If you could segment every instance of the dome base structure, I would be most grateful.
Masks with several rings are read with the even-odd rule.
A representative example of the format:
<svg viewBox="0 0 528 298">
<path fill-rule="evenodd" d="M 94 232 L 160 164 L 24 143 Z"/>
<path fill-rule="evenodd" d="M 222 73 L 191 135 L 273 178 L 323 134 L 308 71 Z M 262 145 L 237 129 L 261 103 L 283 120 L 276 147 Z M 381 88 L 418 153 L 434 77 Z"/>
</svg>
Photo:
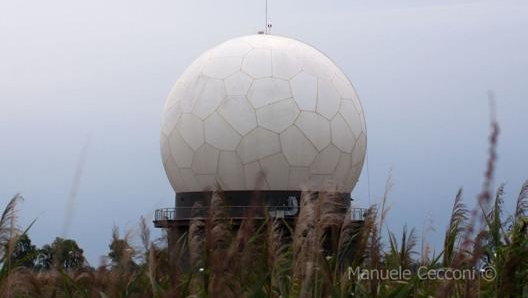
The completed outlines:
<svg viewBox="0 0 528 298">
<path fill-rule="evenodd" d="M 357 232 L 363 227 L 368 210 L 363 208 L 351 208 L 351 198 L 349 193 L 324 193 L 312 192 L 306 195 L 299 191 L 228 191 L 220 193 L 209 192 L 189 192 L 176 194 L 176 207 L 155 210 L 154 227 L 166 229 L 170 273 L 190 270 L 189 257 L 191 253 L 188 246 L 182 246 L 182 242 L 194 235 L 206 235 L 208 229 L 212 229 L 214 225 L 209 224 L 219 219 L 213 208 L 222 209 L 220 219 L 225 219 L 229 224 L 230 231 L 235 232 L 244 227 L 244 222 L 255 222 L 255 227 L 277 223 L 283 234 L 282 241 L 287 245 L 291 244 L 301 208 L 307 208 L 301 205 L 301 196 L 310 196 L 307 200 L 311 200 L 316 204 L 319 199 L 328 196 L 327 202 L 334 206 L 332 212 L 333 220 L 344 221 L 346 216 L 350 216 L 350 223 Z M 322 246 L 324 253 L 331 254 L 336 252 L 334 241 L 341 228 L 328 226 L 323 232 L 325 234 Z M 215 207 L 210 206 L 215 196 L 219 196 L 220 204 L 214 203 Z"/>
</svg>

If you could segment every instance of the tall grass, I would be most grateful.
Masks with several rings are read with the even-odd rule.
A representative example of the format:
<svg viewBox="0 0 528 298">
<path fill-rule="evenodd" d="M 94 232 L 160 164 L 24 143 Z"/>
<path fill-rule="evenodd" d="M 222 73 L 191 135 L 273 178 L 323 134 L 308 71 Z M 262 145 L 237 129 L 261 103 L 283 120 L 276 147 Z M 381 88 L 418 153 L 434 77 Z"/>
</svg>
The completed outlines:
<svg viewBox="0 0 528 298">
<path fill-rule="evenodd" d="M 167 239 L 151 239 L 147 222 L 142 218 L 139 224 L 141 248 L 132 248 L 130 234 L 121 237 L 116 227 L 112 234 L 112 262 L 94 269 L 85 267 L 66 271 L 55 266 L 46 271 L 35 271 L 27 268 L 20 262 L 13 262 L 11 257 L 14 248 L 24 232 L 16 228 L 16 204 L 22 198 L 16 195 L 9 201 L 0 220 L 0 297 L 7 297 L 221 297 L 481 297 L 528 297 L 528 181 L 523 184 L 516 200 L 516 206 L 509 217 L 504 209 L 504 185 L 492 190 L 496 157 L 498 126 L 494 122 L 490 138 L 490 152 L 482 190 L 473 209 L 466 208 L 461 188 L 455 196 L 441 251 L 429 256 L 428 246 L 424 238 L 419 250 L 420 240 L 415 229 L 404 227 L 400 234 L 386 225 L 391 179 L 386 180 L 385 192 L 380 205 L 370 206 L 363 221 L 353 221 L 350 213 L 342 211 L 348 207 L 332 188 L 318 193 L 303 191 L 300 202 L 300 212 L 293 227 L 283 220 L 267 216 L 263 219 L 254 215 L 267 213 L 257 207 L 249 211 L 240 223 L 229 219 L 223 192 L 219 187 L 211 193 L 209 213 L 206 218 L 195 216 L 190 222 L 188 232 L 175 241 L 171 252 L 167 252 Z M 436 278 L 419 275 L 423 271 L 440 273 L 452 270 L 464 270 L 477 274 L 471 278 Z M 390 278 L 372 272 L 397 272 L 407 271 L 409 276 Z M 192 213 L 196 215 L 202 206 L 196 204 Z"/>
<path fill-rule="evenodd" d="M 48 271 L 34 271 L 10 262 L 9 256 L 20 232 L 15 227 L 15 206 L 20 197 L 14 197 L 7 206 L 0 222 L 2 247 L 2 269 L 0 277 L 0 288 L 3 297 L 523 297 L 527 297 L 528 259 L 527 225 L 528 185 L 526 181 L 519 193 L 515 210 L 510 217 L 503 217 L 504 187 L 499 187 L 487 209 L 482 206 L 483 228 L 473 231 L 467 227 L 475 222 L 470 218 L 475 215 L 463 205 L 461 190 L 456 194 L 449 223 L 446 230 L 443 249 L 439 255 L 423 259 L 418 254 L 418 236 L 414 229 L 404 228 L 400 236 L 389 228 L 386 243 L 382 241 L 381 234 L 387 211 L 387 203 L 370 207 L 363 222 L 352 221 L 350 214 L 343 216 L 342 207 L 332 192 L 311 193 L 303 192 L 300 213 L 293 229 L 286 222 L 273 218 L 257 219 L 249 214 L 238 226 L 226 217 L 226 208 L 221 190 L 213 193 L 209 215 L 205 219 L 197 217 L 191 221 L 189 232 L 180 239 L 179 259 L 185 260 L 177 270 L 178 278 L 174 278 L 168 267 L 168 254 L 162 241 L 150 239 L 150 233 L 144 218 L 140 222 L 142 248 L 131 249 L 128 234 L 121 238 L 116 228 L 113 233 L 113 243 L 123 243 L 113 251 L 121 256 L 110 264 L 94 269 L 84 268 L 68 271 L 52 268 Z M 417 269 L 420 265 L 428 269 L 449 268 L 471 269 L 483 274 L 492 267 L 496 272 L 496 278 L 488 281 L 480 276 L 476 279 L 454 280 L 425 280 L 417 278 Z M 386 271 L 396 269 L 408 269 L 413 274 L 408 279 L 388 279 L 381 277 L 364 278 L 353 269 Z M 470 230 L 474 237 L 467 236 Z"/>
</svg>

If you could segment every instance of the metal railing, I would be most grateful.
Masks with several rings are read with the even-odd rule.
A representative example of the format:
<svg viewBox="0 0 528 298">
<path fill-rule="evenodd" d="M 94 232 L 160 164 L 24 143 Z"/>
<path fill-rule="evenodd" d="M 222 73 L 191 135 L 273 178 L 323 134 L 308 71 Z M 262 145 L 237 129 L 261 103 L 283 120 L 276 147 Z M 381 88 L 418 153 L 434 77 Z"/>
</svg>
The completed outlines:
<svg viewBox="0 0 528 298">
<path fill-rule="evenodd" d="M 351 219 L 353 221 L 364 221 L 366 218 L 368 214 L 368 209 L 364 208 L 349 208 Z"/>
<path fill-rule="evenodd" d="M 209 211 L 209 206 L 203 207 L 181 207 L 157 209 L 155 212 L 155 216 L 154 221 L 165 221 L 188 220 L 195 218 L 207 218 Z M 242 218 L 246 217 L 250 214 L 256 218 L 261 218 L 265 217 L 265 212 L 262 206 L 228 206 L 228 214 L 230 218 Z M 280 216 L 291 210 L 289 206 L 265 206 L 266 209 L 271 216 L 272 213 L 276 217 L 294 217 L 292 216 Z M 351 217 L 352 221 L 364 221 L 367 214 L 367 209 L 363 208 L 350 208 L 349 212 Z"/>
</svg>

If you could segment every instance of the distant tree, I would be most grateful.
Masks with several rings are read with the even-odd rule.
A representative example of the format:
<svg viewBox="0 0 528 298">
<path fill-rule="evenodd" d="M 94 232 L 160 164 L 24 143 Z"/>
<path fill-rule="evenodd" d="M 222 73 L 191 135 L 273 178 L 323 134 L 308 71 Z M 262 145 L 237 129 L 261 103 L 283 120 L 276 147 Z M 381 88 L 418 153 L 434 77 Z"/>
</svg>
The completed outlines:
<svg viewBox="0 0 528 298">
<path fill-rule="evenodd" d="M 56 238 L 51 245 L 47 244 L 37 251 L 35 261 L 37 270 L 47 270 L 53 267 L 66 270 L 81 268 L 85 266 L 85 258 L 83 254 L 83 250 L 78 245 L 75 240 L 69 239 L 64 239 L 60 237 L 56 237 Z"/>
<path fill-rule="evenodd" d="M 48 270 L 52 267 L 53 263 L 53 254 L 51 246 L 48 243 L 41 248 L 37 250 L 35 260 L 35 269 L 40 271 L 43 270 Z"/>
<path fill-rule="evenodd" d="M 53 257 L 53 264 L 62 268 L 66 270 L 71 269 L 75 269 L 83 267 L 85 262 L 85 258 L 83 254 L 83 251 L 74 240 L 70 239 L 65 239 L 58 237 L 54 240 L 51 246 Z"/>
<path fill-rule="evenodd" d="M 36 246 L 32 244 L 31 240 L 27 234 L 23 233 L 17 237 L 15 244 L 11 253 L 11 264 L 17 266 L 23 266 L 29 268 L 34 268 L 35 264 L 35 260 L 37 255 L 37 251 Z"/>
</svg>

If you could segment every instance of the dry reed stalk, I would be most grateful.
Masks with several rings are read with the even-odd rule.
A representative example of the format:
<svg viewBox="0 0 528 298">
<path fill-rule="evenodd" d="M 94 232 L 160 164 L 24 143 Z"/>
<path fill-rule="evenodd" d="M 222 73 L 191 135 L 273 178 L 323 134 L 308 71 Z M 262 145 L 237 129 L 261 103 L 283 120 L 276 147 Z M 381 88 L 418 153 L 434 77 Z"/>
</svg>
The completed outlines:
<svg viewBox="0 0 528 298">
<path fill-rule="evenodd" d="M 192 213 L 192 219 L 190 220 L 188 236 L 189 256 L 191 269 L 192 267 L 194 270 L 198 262 L 201 261 L 204 255 L 203 248 L 204 250 L 205 230 L 205 223 L 204 219 L 198 216 L 200 212 L 203 207 L 200 202 L 195 202 L 193 205 L 191 213 Z"/>
<path fill-rule="evenodd" d="M 16 235 L 21 234 L 16 224 L 17 218 L 17 209 L 16 211 L 17 204 L 24 198 L 19 194 L 15 194 L 10 200 L 4 209 L 4 210 L 0 219 L 0 258 L 5 258 L 5 261 L 10 262 L 9 258 L 5 257 L 11 255 L 12 250 L 17 239 Z"/>
<path fill-rule="evenodd" d="M 317 202 L 317 226 L 318 234 L 321 238 L 326 231 L 331 231 L 335 234 L 338 229 L 342 226 L 345 216 L 350 206 L 344 200 L 340 194 L 336 192 L 326 191 L 320 193 Z"/>
<path fill-rule="evenodd" d="M 148 272 L 147 272 L 150 285 L 153 297 L 156 297 L 158 283 L 157 282 L 157 262 L 155 254 L 155 250 L 156 250 L 153 243 L 150 243 L 150 246 L 148 250 L 148 257 L 147 268 Z"/>
<path fill-rule="evenodd" d="M 376 226 L 374 218 L 374 224 L 365 225 L 366 229 L 370 229 L 370 234 L 367 240 L 367 244 L 365 254 L 366 254 L 367 268 L 378 270 L 381 269 L 382 264 L 383 246 L 381 240 L 381 224 Z M 369 288 L 371 297 L 378 297 L 379 289 L 379 281 L 377 277 L 368 280 Z M 386 213 L 382 210 L 381 214 Z"/>
<path fill-rule="evenodd" d="M 191 215 L 192 217 L 190 221 L 188 235 L 189 265 L 190 270 L 192 271 L 191 275 L 191 279 L 189 287 L 189 294 L 197 294 L 203 285 L 201 282 L 202 275 L 198 273 L 200 272 L 200 268 L 205 268 L 204 259 L 205 253 L 204 249 L 205 245 L 205 219 L 200 216 L 203 207 L 200 202 L 195 202 L 192 208 Z"/>
<path fill-rule="evenodd" d="M 505 236 L 503 240 L 506 244 L 508 248 L 502 255 L 502 267 L 500 273 L 499 280 L 497 284 L 497 292 L 509 297 L 522 297 L 526 296 L 526 284 L 528 273 L 528 219 L 526 216 L 526 211 L 528 207 L 528 180 L 522 186 L 516 201 L 515 212 L 510 221 L 511 225 L 507 233 L 501 233 Z"/>
<path fill-rule="evenodd" d="M 491 109 L 491 114 L 488 156 L 482 189 L 477 198 L 477 203 L 466 222 L 461 243 L 458 250 L 450 252 L 453 256 L 450 265 L 454 268 L 475 268 L 478 261 L 482 258 L 484 249 L 481 245 L 481 241 L 474 241 L 473 239 L 478 238 L 483 233 L 485 233 L 485 225 L 487 221 L 487 213 L 491 208 L 492 189 L 497 159 L 497 148 L 500 129 L 495 117 L 494 100 L 493 96 L 490 92 L 489 96 Z M 477 296 L 478 283 L 467 280 L 464 283 L 463 293 L 469 298 Z M 445 283 L 436 294 L 440 297 L 449 297 L 452 290 L 451 284 Z M 451 228 L 447 233 L 452 233 Z M 457 201 L 454 202 L 456 207 Z"/>
<path fill-rule="evenodd" d="M 293 252 L 293 277 L 294 283 L 304 283 L 311 279 L 309 275 L 314 271 L 309 271 L 306 264 L 315 262 L 315 251 L 317 246 L 315 226 L 316 226 L 316 210 L 314 201 L 315 199 L 315 194 L 304 190 L 301 195 L 300 204 L 300 210 L 297 218 L 292 242 Z"/>
<path fill-rule="evenodd" d="M 516 221 L 521 220 L 521 219 L 526 217 L 526 210 L 528 210 L 528 180 L 523 183 L 523 184 L 517 198 L 516 204 L 515 219 Z"/>
<path fill-rule="evenodd" d="M 209 208 L 209 213 L 206 225 L 206 237 L 207 265 L 209 272 L 209 278 L 208 293 L 214 293 L 216 297 L 236 297 L 236 293 L 232 290 L 233 286 L 234 278 L 229 272 L 230 260 L 228 257 L 228 249 L 232 241 L 232 229 L 228 219 L 229 215 L 226 208 L 221 188 L 217 185 L 217 190 L 213 191 Z"/>
<path fill-rule="evenodd" d="M 319 193 L 316 204 L 316 220 L 315 235 L 316 241 L 314 250 L 316 265 L 316 284 L 318 295 L 326 296 L 330 295 L 335 282 L 340 278 L 335 273 L 340 266 L 336 262 L 337 252 L 339 244 L 341 228 L 344 224 L 346 216 L 350 216 L 350 204 L 349 197 L 345 197 L 341 194 L 337 192 L 337 185 L 331 181 L 326 181 L 322 189 Z"/>
<path fill-rule="evenodd" d="M 151 242 L 151 234 L 149 226 L 145 217 L 141 215 L 139 225 L 139 233 L 142 245 L 143 245 L 143 249 L 146 254 L 145 258 L 148 258 L 148 252 L 150 248 Z"/>
<path fill-rule="evenodd" d="M 17 216 L 17 212 L 16 208 L 18 203 L 24 198 L 19 194 L 15 194 L 10 200 L 6 206 L 0 219 L 0 257 L 2 270 L 0 277 L 0 291 L 4 292 L 4 297 L 11 297 L 11 290 L 13 280 L 10 276 L 11 271 L 14 264 L 11 263 L 11 256 L 18 241 L 18 236 L 20 232 L 16 224 Z"/>
<path fill-rule="evenodd" d="M 455 258 L 464 252 L 459 251 L 460 243 L 463 241 L 464 233 L 467 229 L 468 219 L 468 211 L 463 203 L 462 188 L 460 188 L 456 194 L 452 209 L 450 220 L 445 235 L 443 247 L 443 258 L 442 263 L 445 268 L 455 268 L 457 259 Z M 455 280 L 444 280 L 437 289 L 436 293 L 438 297 L 449 297 L 452 295 L 455 288 Z"/>
<path fill-rule="evenodd" d="M 433 219 L 431 214 L 429 214 L 425 222 L 424 223 L 424 228 L 422 229 L 421 240 L 420 259 L 420 263 L 421 265 L 425 265 L 429 263 L 430 262 L 431 246 L 427 239 L 428 239 L 428 233 L 436 231 L 435 227 L 434 229 Z"/>
<path fill-rule="evenodd" d="M 306 298 L 314 296 L 312 290 L 313 286 L 314 280 L 315 265 L 316 266 L 313 261 L 307 261 L 303 264 L 304 266 L 304 279 L 302 280 L 301 287 L 299 295 L 300 298 Z"/>
<path fill-rule="evenodd" d="M 477 207 L 474 208 L 471 214 L 470 221 L 467 227 L 464 240 L 462 244 L 462 249 L 470 249 L 473 244 L 472 238 L 484 228 L 485 218 L 485 211 L 490 209 L 492 193 L 492 188 L 497 159 L 497 152 L 498 138 L 500 131 L 499 126 L 495 118 L 492 115 L 491 124 L 491 130 L 489 138 L 489 146 L 488 153 L 489 155 L 486 164 L 486 168 L 484 176 L 484 180 L 482 189 L 478 197 Z M 464 256 L 460 254 L 458 263 L 462 263 L 464 260 Z M 474 255 L 472 260 L 468 260 L 471 262 L 480 257 Z M 490 101 L 493 101 L 492 95 L 490 95 Z M 479 225 L 479 229 L 475 229 L 477 225 Z M 493 109 L 492 114 L 495 112 Z"/>
<path fill-rule="evenodd" d="M 250 250 L 246 247 L 249 243 L 251 239 L 255 232 L 256 217 L 260 214 L 264 214 L 264 210 L 259 193 L 255 192 L 252 197 L 249 209 L 246 209 L 234 239 L 229 249 L 229 258 L 231 259 L 235 258 L 240 259 L 237 255 L 241 254 Z"/>
<path fill-rule="evenodd" d="M 287 286 L 285 285 L 289 276 L 291 261 L 291 256 L 288 252 L 288 246 L 284 240 L 283 226 L 279 220 L 275 219 L 273 220 L 267 219 L 266 247 L 267 249 L 266 255 L 267 267 L 270 277 L 270 290 L 267 296 L 274 297 L 278 297 L 287 295 Z"/>
<path fill-rule="evenodd" d="M 338 266 L 335 267 L 335 271 L 336 277 L 339 271 L 340 272 L 344 271 L 345 267 L 349 265 L 352 260 L 353 259 L 347 260 L 352 254 L 354 247 L 354 243 L 358 238 L 361 232 L 360 225 L 356 222 L 352 221 L 352 215 L 350 209 L 345 216 L 339 232 L 339 239 L 337 244 L 336 255 Z"/>
</svg>

